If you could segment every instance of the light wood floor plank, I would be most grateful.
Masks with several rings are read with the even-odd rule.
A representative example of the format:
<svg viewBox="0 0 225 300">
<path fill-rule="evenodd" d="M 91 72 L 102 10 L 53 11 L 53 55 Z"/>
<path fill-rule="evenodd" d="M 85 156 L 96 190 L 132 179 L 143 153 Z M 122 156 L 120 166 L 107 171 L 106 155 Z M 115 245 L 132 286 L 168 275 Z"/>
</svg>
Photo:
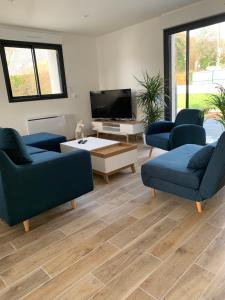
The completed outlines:
<svg viewBox="0 0 225 300">
<path fill-rule="evenodd" d="M 9 284 L 19 279 L 24 276 L 29 272 L 31 272 L 38 268 L 50 260 L 53 259 L 61 253 L 61 251 L 65 251 L 65 249 L 70 249 L 75 245 L 79 244 L 81 240 L 88 237 L 93 235 L 104 228 L 104 224 L 100 221 L 99 221 L 85 227 L 79 231 L 68 237 L 67 237 L 61 241 L 55 241 L 33 255 L 27 258 L 16 264 L 2 273 L 1 274 L 5 282 Z"/>
<path fill-rule="evenodd" d="M 207 271 L 196 265 L 193 265 L 182 277 L 176 284 L 172 289 L 164 298 L 166 300 L 172 300 L 176 299 L 183 300 L 198 300 L 203 291 L 205 290 L 212 280 L 214 276 L 213 274 Z"/>
<path fill-rule="evenodd" d="M 135 241 L 129 246 L 125 248 L 101 266 L 94 271 L 94 275 L 104 283 L 108 283 L 114 277 L 117 275 L 131 264 L 148 249 L 152 245 L 161 238 L 173 228 L 177 224 L 170 219 L 164 219 L 159 223 L 148 231 Z"/>
<path fill-rule="evenodd" d="M 123 299 L 131 294 L 140 284 L 144 280 L 148 274 L 154 270 L 161 263 L 157 259 L 152 256 L 147 254 L 144 254 L 138 258 L 136 261 L 121 273 L 111 281 L 100 291 L 93 297 L 93 300 L 113 300 L 117 299 L 118 300 Z"/>
<path fill-rule="evenodd" d="M 217 274 L 218 271 L 221 267 L 221 262 L 225 261 L 225 230 L 223 230 L 216 238 L 206 251 L 202 253 L 202 254 L 197 262 L 198 265 L 201 266 L 211 272 L 215 274 Z"/>
<path fill-rule="evenodd" d="M 121 193 L 126 192 L 130 192 L 134 190 L 139 187 L 140 187 L 141 182 L 142 184 L 141 179 L 139 175 L 136 179 L 123 186 L 119 188 L 119 190 Z"/>
<path fill-rule="evenodd" d="M 212 207 L 212 210 L 208 210 L 204 212 L 201 216 L 194 211 L 189 215 L 184 218 L 182 223 L 178 224 L 171 232 L 150 250 L 150 254 L 151 253 L 156 256 L 163 260 L 164 260 L 179 247 L 192 232 L 200 227 L 202 223 L 206 221 L 209 216 L 209 215 L 213 209 Z M 215 207 L 214 210 L 216 209 Z"/>
<path fill-rule="evenodd" d="M 21 224 L 21 226 L 16 228 L 16 229 L 13 228 L 10 230 L 9 226 L 8 229 L 6 233 L 1 235 L 0 238 L 0 245 L 2 245 L 9 242 L 13 242 L 11 241 L 13 240 L 20 237 L 24 235 L 24 229 Z"/>
<path fill-rule="evenodd" d="M 144 187 L 144 190 L 142 185 L 140 182 L 140 185 L 134 189 L 133 189 L 127 192 L 134 197 L 141 195 L 139 194 L 143 192 L 143 190 L 146 191 L 149 189 L 146 187 Z"/>
<path fill-rule="evenodd" d="M 68 236 L 89 225 L 99 220 L 100 216 L 104 215 L 105 214 L 112 209 L 112 206 L 109 204 L 104 204 L 106 205 L 99 206 L 95 209 L 89 213 L 88 213 L 83 216 L 79 218 L 75 218 L 70 222 L 60 228 L 61 231 Z"/>
<path fill-rule="evenodd" d="M 85 224 L 86 225 L 91 223 L 103 217 L 108 214 L 116 208 L 120 207 L 123 203 L 128 201 L 133 198 L 128 194 L 125 193 L 110 201 L 106 201 L 106 203 L 98 206 L 98 207 L 89 213 L 79 218 L 76 218 L 71 222 L 65 225 L 60 228 L 66 235 L 69 235 L 73 233 L 80 228 Z"/>
<path fill-rule="evenodd" d="M 131 295 L 126 298 L 126 300 L 154 300 L 154 298 L 147 294 L 142 290 L 139 287 L 138 289 L 134 291 Z"/>
<path fill-rule="evenodd" d="M 1 259 L 6 256 L 9 255 L 15 251 L 15 250 L 10 243 L 7 243 L 0 246 L 0 259 Z"/>
<path fill-rule="evenodd" d="M 201 296 L 200 299 L 203 300 L 224 300 L 225 298 L 225 268 L 223 264 L 223 267 L 218 274 L 211 283 Z"/>
<path fill-rule="evenodd" d="M 64 291 L 72 286 L 93 269 L 108 259 L 114 254 L 116 253 L 117 249 L 111 245 L 107 243 L 105 243 L 98 248 L 91 252 L 82 259 L 77 262 L 42 286 L 38 289 L 33 292 L 27 299 L 37 300 L 44 299 L 54 299 L 60 294 Z"/>
<path fill-rule="evenodd" d="M 14 266 L 19 262 L 26 259 L 30 256 L 46 247 L 50 244 L 54 242 L 62 240 L 65 236 L 61 231 L 54 231 L 56 232 L 51 232 L 51 233 L 30 244 L 26 247 L 22 248 L 19 250 L 5 257 L 0 260 L 0 273 L 1 273 L 10 268 Z"/>
<path fill-rule="evenodd" d="M 50 231 L 54 231 L 59 228 L 73 220 L 82 216 L 88 213 L 92 210 L 96 209 L 98 203 L 92 202 L 87 206 L 81 209 L 77 208 L 76 210 L 70 210 L 66 212 L 68 213 L 47 223 L 43 224 L 35 229 L 34 229 L 27 233 L 24 233 L 24 230 L 21 225 L 21 227 L 23 232 L 23 234 L 18 237 L 14 239 L 12 239 L 14 246 L 19 249 L 20 248 L 25 246 L 25 245 L 30 243 L 45 235 L 45 234 L 49 234 Z"/>
<path fill-rule="evenodd" d="M 151 212 L 156 209 L 158 209 L 161 204 L 165 204 L 165 200 L 169 200 L 167 199 L 171 197 L 166 194 L 166 193 L 162 195 L 156 199 L 151 199 L 149 191 L 148 192 L 148 197 L 149 201 L 148 202 L 141 205 L 136 208 L 128 214 L 138 219 L 142 219 L 148 215 Z"/>
<path fill-rule="evenodd" d="M 136 221 L 133 217 L 125 216 L 125 217 L 108 226 L 93 236 L 79 243 L 74 247 L 73 247 L 68 250 L 61 251 L 60 255 L 59 255 L 52 260 L 43 267 L 51 276 L 55 276 L 55 275 L 63 270 L 68 267 L 77 260 L 84 256 L 108 240 L 117 233 L 130 225 Z"/>
<path fill-rule="evenodd" d="M 190 204 L 193 204 L 189 201 L 187 201 L 176 209 L 174 210 L 169 214 L 168 215 L 169 218 L 173 219 L 178 222 L 183 222 L 183 221 L 185 218 L 186 217 L 192 213 L 193 213 L 194 207 L 195 206 Z"/>
<path fill-rule="evenodd" d="M 1 279 L 0 277 L 0 291 L 4 289 L 5 287 L 5 285 Z"/>
<path fill-rule="evenodd" d="M 171 200 L 171 201 L 166 202 L 164 205 L 159 207 L 151 213 L 150 213 L 144 218 L 139 220 L 134 224 L 128 228 L 122 231 L 114 237 L 111 240 L 114 244 L 121 248 L 125 247 L 128 243 L 132 241 L 150 227 L 155 224 L 163 218 L 170 212 L 177 207 L 178 207 L 178 205 L 176 201 Z"/>
<path fill-rule="evenodd" d="M 173 285 L 179 277 L 183 274 L 199 255 L 210 243 L 219 232 L 220 230 L 210 225 L 205 224 L 196 232 L 166 260 L 162 263 L 156 271 L 152 274 L 146 280 L 141 286 L 145 290 L 158 299 L 164 296 Z"/>
<path fill-rule="evenodd" d="M 94 294 L 104 286 L 102 283 L 90 274 L 89 274 L 76 285 L 73 286 L 67 291 L 58 297 L 57 299 L 64 300 L 75 300 L 73 299 L 80 300 L 87 300 L 91 298 Z"/>
<path fill-rule="evenodd" d="M 107 214 L 103 217 L 100 219 L 109 224 L 110 224 L 116 220 L 127 214 L 128 214 L 134 209 L 140 206 L 144 203 L 150 202 L 149 201 L 149 193 L 143 192 L 142 194 L 137 197 L 133 198 L 131 196 L 131 200 L 120 206 Z"/>
<path fill-rule="evenodd" d="M 0 299 L 3 300 L 16 300 L 21 298 L 31 292 L 31 291 L 39 286 L 48 280 L 49 278 L 46 273 L 41 270 L 37 270 L 26 278 L 19 281 L 3 291 L 0 295 Z"/>
<path fill-rule="evenodd" d="M 220 228 L 224 228 L 225 226 L 225 205 L 224 205 L 220 207 L 220 210 L 216 210 L 218 211 L 210 218 L 209 217 L 208 223 L 211 224 Z"/>
</svg>

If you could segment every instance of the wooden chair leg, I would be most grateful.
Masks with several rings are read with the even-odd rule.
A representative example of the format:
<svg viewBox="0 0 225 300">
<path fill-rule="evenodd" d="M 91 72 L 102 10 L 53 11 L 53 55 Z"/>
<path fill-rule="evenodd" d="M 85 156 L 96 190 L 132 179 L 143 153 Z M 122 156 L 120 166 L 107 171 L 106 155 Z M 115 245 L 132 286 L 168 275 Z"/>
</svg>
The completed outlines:
<svg viewBox="0 0 225 300">
<path fill-rule="evenodd" d="M 132 173 L 135 173 L 136 172 L 135 165 L 133 163 L 131 166 Z"/>
<path fill-rule="evenodd" d="M 150 188 L 150 192 L 153 199 L 154 198 L 156 197 L 156 190 L 152 188 Z"/>
<path fill-rule="evenodd" d="M 201 202 L 196 202 L 196 206 L 198 213 L 202 213 L 202 206 Z"/>
<path fill-rule="evenodd" d="M 72 209 L 76 209 L 77 205 L 76 200 L 72 200 L 71 203 L 71 205 Z"/>
<path fill-rule="evenodd" d="M 109 184 L 110 183 L 109 178 L 109 176 L 108 175 L 104 175 L 104 179 L 107 184 Z"/>
<path fill-rule="evenodd" d="M 24 222 L 23 220 L 23 224 L 25 232 L 29 232 L 29 220 L 25 220 Z"/>
<path fill-rule="evenodd" d="M 151 146 L 150 146 L 149 157 L 150 159 L 152 154 L 153 151 L 153 147 Z"/>
</svg>

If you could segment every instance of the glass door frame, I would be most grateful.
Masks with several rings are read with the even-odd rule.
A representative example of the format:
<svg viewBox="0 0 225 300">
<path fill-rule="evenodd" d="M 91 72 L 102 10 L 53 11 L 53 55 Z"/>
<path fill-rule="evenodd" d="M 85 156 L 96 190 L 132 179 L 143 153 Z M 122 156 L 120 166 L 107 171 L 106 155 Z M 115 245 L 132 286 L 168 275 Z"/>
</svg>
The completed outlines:
<svg viewBox="0 0 225 300">
<path fill-rule="evenodd" d="M 190 47 L 190 31 L 196 29 L 212 25 L 223 22 L 225 22 L 225 13 L 206 18 L 200 20 L 170 28 L 164 30 L 163 36 L 164 44 L 164 75 L 165 95 L 169 95 L 169 99 L 165 97 L 165 104 L 166 102 L 165 111 L 165 120 L 172 120 L 172 105 L 173 107 L 172 98 L 172 84 L 173 86 L 172 77 L 172 35 L 181 32 L 186 31 L 186 98 L 185 96 L 186 102 L 186 107 L 189 108 L 189 69 Z"/>
</svg>

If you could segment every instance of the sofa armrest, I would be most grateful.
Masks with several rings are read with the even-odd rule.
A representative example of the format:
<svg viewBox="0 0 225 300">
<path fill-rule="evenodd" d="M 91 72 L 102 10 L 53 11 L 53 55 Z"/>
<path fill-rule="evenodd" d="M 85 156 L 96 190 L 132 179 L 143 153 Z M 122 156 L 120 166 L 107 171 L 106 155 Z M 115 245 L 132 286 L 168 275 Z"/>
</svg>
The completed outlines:
<svg viewBox="0 0 225 300">
<path fill-rule="evenodd" d="M 4 188 L 7 210 L 10 217 L 9 223 L 12 225 L 34 216 L 46 210 L 76 198 L 92 190 L 93 190 L 93 184 L 91 160 L 89 151 L 79 150 L 74 152 L 62 154 L 59 157 L 43 161 L 36 162 L 21 166 L 15 166 L 13 171 L 10 172 L 10 178 L 4 178 Z"/>
<path fill-rule="evenodd" d="M 205 145 L 206 143 L 206 135 L 205 130 L 202 126 L 190 124 L 183 124 L 185 125 L 180 125 L 173 128 L 170 135 L 170 141 L 169 139 L 171 149 L 172 149 L 176 148 L 185 144 L 190 144 Z"/>
<path fill-rule="evenodd" d="M 160 122 L 155 122 L 147 126 L 145 132 L 146 135 L 156 134 L 166 132 L 170 132 L 175 125 L 174 122 L 166 121 L 158 121 Z"/>
</svg>

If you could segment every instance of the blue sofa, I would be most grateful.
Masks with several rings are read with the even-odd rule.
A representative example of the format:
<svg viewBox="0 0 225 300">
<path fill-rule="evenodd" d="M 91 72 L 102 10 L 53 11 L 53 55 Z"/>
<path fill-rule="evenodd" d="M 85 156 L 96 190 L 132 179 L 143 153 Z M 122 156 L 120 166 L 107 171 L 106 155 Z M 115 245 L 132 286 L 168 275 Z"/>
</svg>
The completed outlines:
<svg viewBox="0 0 225 300">
<path fill-rule="evenodd" d="M 60 153 L 31 146 L 25 146 L 22 138 L 13 130 L 9 129 L 13 136 L 13 139 L 5 134 L 4 129 L 0 129 L 0 218 L 10 225 L 14 225 L 18 223 L 23 222 L 26 231 L 29 231 L 29 219 L 47 210 L 69 201 L 72 201 L 72 207 L 75 208 L 75 204 L 74 199 L 93 190 L 92 168 L 91 163 L 90 153 L 84 150 L 80 150 L 69 153 Z M 14 141 L 15 137 L 17 142 L 16 147 L 17 154 L 13 153 Z M 14 161 L 19 159 L 18 164 Z M 45 148 L 44 143 L 41 148 Z M 45 146 L 48 148 L 49 144 Z"/>
<path fill-rule="evenodd" d="M 185 144 L 190 144 L 205 145 L 206 141 L 206 135 L 205 130 L 203 126 L 204 117 L 201 111 L 197 109 L 182 109 L 177 115 L 175 122 L 165 121 L 161 121 L 150 124 L 145 130 L 146 142 L 147 145 L 151 146 L 149 156 L 150 157 L 152 153 L 154 147 L 169 151 Z"/>
<path fill-rule="evenodd" d="M 150 187 L 155 195 L 155 189 L 170 193 L 195 201 L 199 212 L 201 212 L 201 202 L 215 195 L 225 184 L 225 132 L 224 132 L 217 143 L 206 146 L 195 145 L 193 144 L 188 144 L 175 149 L 143 164 L 141 171 L 142 180 L 145 186 Z M 195 168 L 190 168 L 190 163 L 194 159 L 197 164 L 204 162 L 204 166 Z M 206 160 L 206 149 L 212 152 L 208 152 Z"/>
</svg>

